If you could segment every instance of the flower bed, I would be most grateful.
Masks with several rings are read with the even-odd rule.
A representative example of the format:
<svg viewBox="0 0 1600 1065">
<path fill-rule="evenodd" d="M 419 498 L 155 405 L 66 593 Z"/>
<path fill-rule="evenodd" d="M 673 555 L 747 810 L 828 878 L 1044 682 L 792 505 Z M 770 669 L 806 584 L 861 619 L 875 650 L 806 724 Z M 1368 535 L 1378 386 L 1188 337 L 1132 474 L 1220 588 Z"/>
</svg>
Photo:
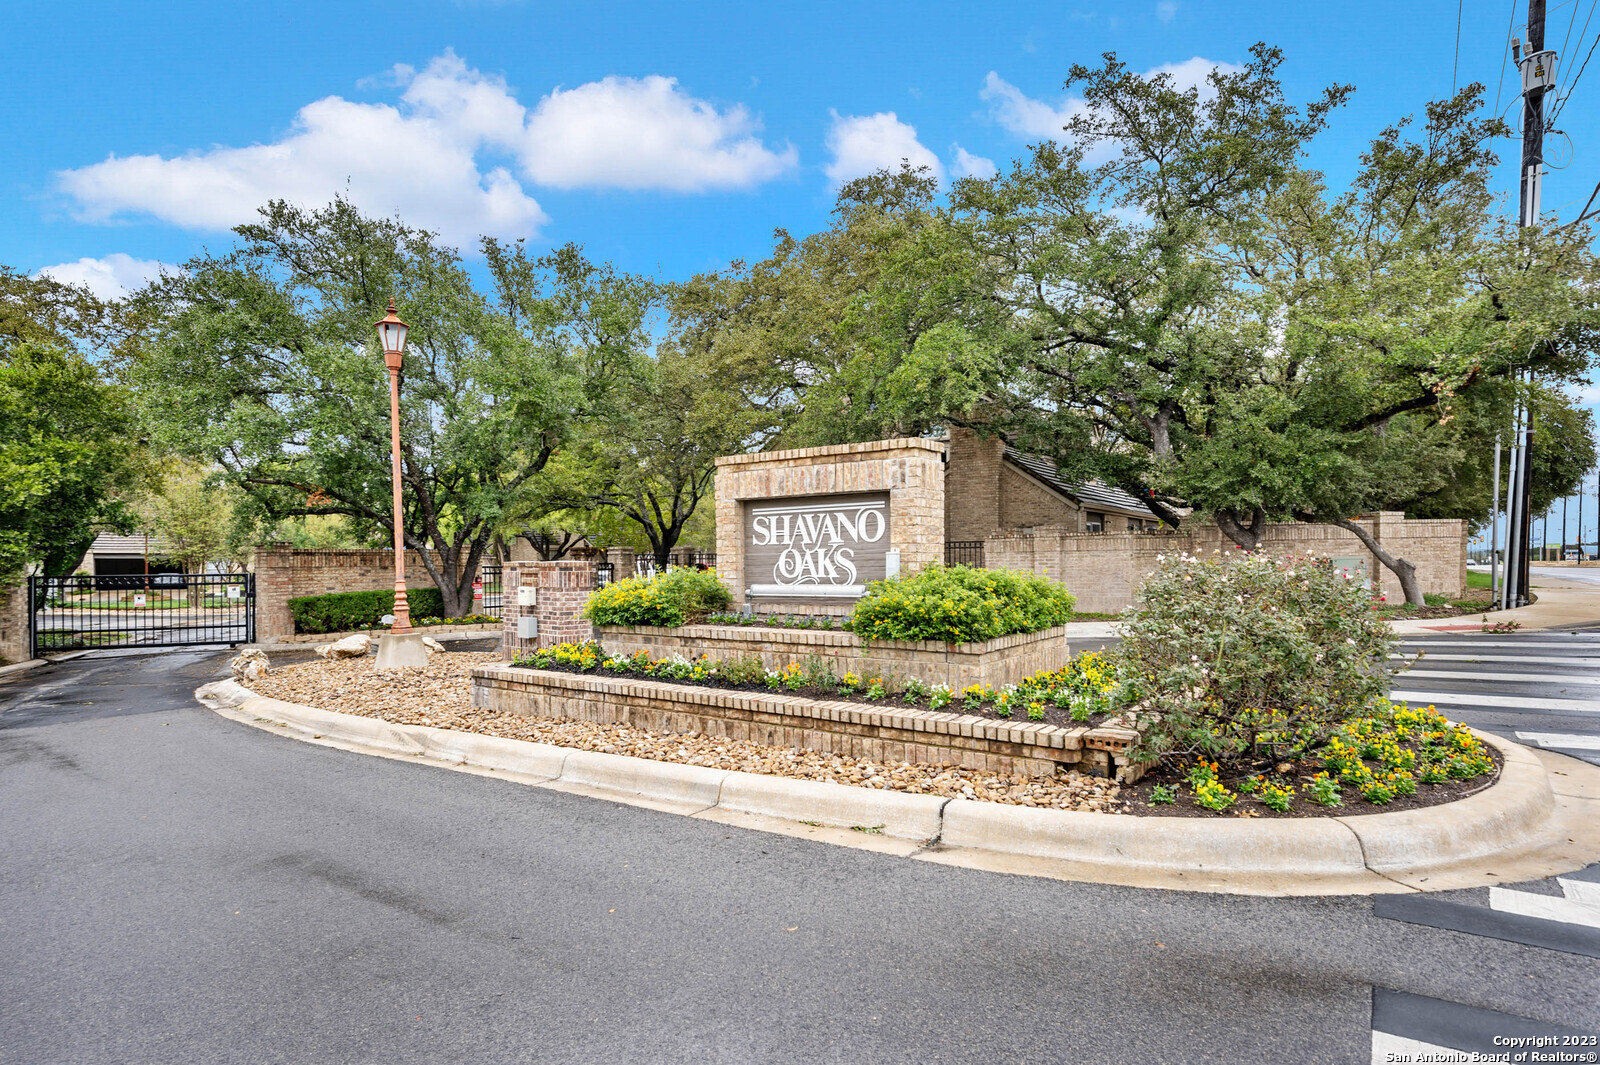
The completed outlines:
<svg viewBox="0 0 1600 1065">
<path fill-rule="evenodd" d="M 1232 772 L 1202 756 L 1186 764 L 1167 764 L 1149 773 L 1130 798 L 1132 812 L 1158 815 L 1312 816 L 1373 812 L 1381 808 L 1412 809 L 1454 801 L 1494 784 L 1501 764 L 1499 753 L 1473 735 L 1466 726 L 1449 722 L 1432 707 L 1417 709 L 1381 701 L 1365 715 L 1345 722 L 1326 743 L 1290 762 L 1282 762 L 1262 772 Z"/>
<path fill-rule="evenodd" d="M 837 675 L 829 662 L 814 656 L 773 668 L 754 656 L 717 660 L 704 655 L 691 660 L 681 655 L 653 659 L 646 650 L 628 654 L 607 654 L 599 643 L 586 641 L 516 654 L 512 664 L 536 669 L 652 678 L 733 690 L 785 692 L 809 697 L 950 712 L 996 720 L 1034 721 L 1060 726 L 1104 723 L 1110 715 L 1110 696 L 1116 681 L 1100 652 L 1089 652 L 1076 656 L 1060 669 L 1032 674 L 1015 683 L 996 688 L 978 682 L 958 690 L 944 683 L 929 684 L 914 678 L 892 679 L 849 671 Z"/>
<path fill-rule="evenodd" d="M 710 624 L 676 627 L 600 627 L 597 634 L 608 655 L 632 656 L 644 651 L 651 659 L 709 657 L 722 661 L 757 658 L 768 668 L 783 670 L 794 662 L 820 661 L 837 676 L 883 677 L 887 690 L 900 691 L 910 679 L 932 687 L 941 683 L 957 693 L 974 684 L 996 689 L 1019 683 L 1028 676 L 1065 667 L 1071 656 L 1064 627 L 962 645 L 930 641 L 864 641 L 856 634 L 825 629 L 789 630 Z"/>
</svg>

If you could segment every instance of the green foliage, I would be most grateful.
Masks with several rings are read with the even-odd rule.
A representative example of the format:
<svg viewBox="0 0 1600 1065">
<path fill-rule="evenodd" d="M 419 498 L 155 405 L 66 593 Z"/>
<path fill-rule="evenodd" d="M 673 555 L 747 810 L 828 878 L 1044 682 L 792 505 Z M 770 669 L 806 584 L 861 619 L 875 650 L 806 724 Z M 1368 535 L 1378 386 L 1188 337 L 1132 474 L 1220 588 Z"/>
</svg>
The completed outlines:
<svg viewBox="0 0 1600 1065">
<path fill-rule="evenodd" d="M 963 566 L 944 567 L 933 565 L 911 576 L 872 582 L 850 618 L 850 630 L 864 640 L 929 640 L 957 643 L 982 641 L 1013 634 L 1036 632 L 1070 620 L 1074 598 L 1063 586 L 1035 574 L 1002 570 L 978 570 Z"/>
<path fill-rule="evenodd" d="M 262 210 L 259 222 L 239 227 L 240 247 L 190 261 L 184 271 L 137 297 L 155 323 L 139 344 L 129 367 L 146 430 L 158 447 L 213 463 L 256 500 L 266 522 L 299 515 L 335 515 L 392 539 L 389 377 L 372 328 L 392 296 L 410 329 L 399 383 L 406 545 L 419 551 L 450 616 L 471 609 L 471 581 L 503 518 L 578 427 L 613 411 L 613 396 L 645 354 L 654 286 L 591 265 L 571 246 L 537 258 L 492 243 L 485 249 L 495 300 L 478 293 L 457 252 L 401 222 L 367 217 L 343 200 L 310 212 L 276 201 Z"/>
<path fill-rule="evenodd" d="M 1197 754 L 1234 766 L 1290 758 L 1321 745 L 1347 720 L 1361 715 L 1388 693 L 1394 636 L 1375 611 L 1365 588 L 1323 559 L 1228 553 L 1201 559 L 1184 555 L 1163 558 L 1121 623 L 1122 639 L 1115 651 L 1124 703 L 1144 700 L 1160 717 L 1143 723 L 1142 756 L 1169 759 Z"/>
<path fill-rule="evenodd" d="M 213 483 L 212 472 L 202 464 L 177 459 L 168 463 L 157 489 L 139 501 L 139 508 L 144 526 L 167 543 L 170 555 L 181 563 L 186 572 L 203 572 L 208 563 L 224 561 L 240 552 L 233 540 L 236 529 L 235 512 L 241 494 L 234 485 Z"/>
<path fill-rule="evenodd" d="M 592 594 L 584 607 L 583 616 L 600 625 L 678 627 L 728 606 L 732 596 L 719 580 L 715 570 L 702 571 L 686 567 L 676 567 L 654 576 L 636 576 L 613 582 Z"/>
<path fill-rule="evenodd" d="M 394 590 L 373 590 L 291 598 L 288 604 L 295 623 L 295 633 L 314 634 L 371 628 L 378 626 L 384 616 L 393 613 Z M 442 594 L 435 588 L 407 588 L 408 611 L 413 619 L 443 616 Z"/>
<path fill-rule="evenodd" d="M 70 574 L 98 531 L 107 528 L 131 528 L 132 516 L 118 498 L 139 485 L 142 476 L 124 389 L 105 382 L 96 367 L 77 351 L 51 343 L 26 342 L 0 347 L 0 583 L 18 576 L 30 562 L 41 561 L 46 575 Z"/>
</svg>

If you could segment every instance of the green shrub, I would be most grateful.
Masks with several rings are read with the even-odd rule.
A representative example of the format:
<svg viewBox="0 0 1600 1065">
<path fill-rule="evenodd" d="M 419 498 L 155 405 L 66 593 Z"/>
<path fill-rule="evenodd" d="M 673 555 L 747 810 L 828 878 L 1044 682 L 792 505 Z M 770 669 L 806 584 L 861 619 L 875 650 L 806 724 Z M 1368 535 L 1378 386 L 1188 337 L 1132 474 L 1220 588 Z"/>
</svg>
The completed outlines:
<svg viewBox="0 0 1600 1065">
<path fill-rule="evenodd" d="M 393 612 L 394 590 L 376 590 L 291 598 L 289 604 L 296 634 L 316 634 L 369 628 L 379 625 L 382 617 Z M 437 588 L 408 589 L 409 614 L 413 619 L 444 614 L 442 596 Z"/>
<path fill-rule="evenodd" d="M 1142 722 L 1142 758 L 1166 758 L 1199 755 L 1241 768 L 1292 759 L 1322 746 L 1345 721 L 1370 713 L 1389 692 L 1394 638 L 1362 583 L 1338 571 L 1326 557 L 1229 553 L 1200 558 L 1185 555 L 1157 556 L 1161 567 L 1147 580 L 1121 623 L 1122 638 L 1114 654 L 1119 680 L 1116 702 L 1122 705 L 1140 703 L 1159 713 Z"/>
<path fill-rule="evenodd" d="M 909 577 L 899 577 L 869 583 L 867 596 L 858 603 L 847 627 L 864 640 L 928 640 L 956 643 L 981 641 L 1014 634 L 1034 632 L 1067 622 L 1071 617 L 1074 598 L 1062 585 L 1031 573 L 933 565 Z"/>
<path fill-rule="evenodd" d="M 714 569 L 704 571 L 684 567 L 671 569 L 654 577 L 638 576 L 615 582 L 591 594 L 582 614 L 598 625 L 677 627 L 726 608 L 731 601 L 731 595 L 718 579 Z"/>
</svg>

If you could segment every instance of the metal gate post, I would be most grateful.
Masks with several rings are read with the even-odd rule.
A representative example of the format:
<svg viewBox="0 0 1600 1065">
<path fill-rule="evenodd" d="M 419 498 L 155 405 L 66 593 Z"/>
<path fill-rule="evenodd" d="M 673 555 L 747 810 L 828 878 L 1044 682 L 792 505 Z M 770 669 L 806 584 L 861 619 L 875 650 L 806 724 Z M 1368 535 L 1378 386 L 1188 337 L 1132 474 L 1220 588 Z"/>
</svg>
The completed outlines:
<svg viewBox="0 0 1600 1065">
<path fill-rule="evenodd" d="M 253 645 L 256 641 L 256 596 L 255 573 L 246 573 L 247 633 L 247 643 Z"/>
<path fill-rule="evenodd" d="M 27 585 L 29 644 L 29 656 L 30 660 L 38 658 L 37 614 L 35 584 L 37 578 L 31 575 L 26 578 Z"/>
</svg>

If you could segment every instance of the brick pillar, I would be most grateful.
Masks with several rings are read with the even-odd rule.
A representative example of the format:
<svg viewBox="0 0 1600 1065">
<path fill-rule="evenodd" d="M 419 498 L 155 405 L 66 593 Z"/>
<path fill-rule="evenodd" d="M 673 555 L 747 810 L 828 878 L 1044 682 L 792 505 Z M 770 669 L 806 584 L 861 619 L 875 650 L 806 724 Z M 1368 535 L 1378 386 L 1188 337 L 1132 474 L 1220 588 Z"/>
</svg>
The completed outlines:
<svg viewBox="0 0 1600 1065">
<path fill-rule="evenodd" d="M 1393 555 L 1403 558 L 1408 555 L 1404 544 L 1406 517 L 1404 512 L 1380 512 L 1373 515 L 1371 526 L 1372 535 L 1384 549 Z M 1369 572 L 1373 579 L 1373 587 L 1391 603 L 1403 603 L 1406 599 L 1397 577 L 1377 560 L 1376 556 L 1367 553 L 1370 560 Z"/>
<path fill-rule="evenodd" d="M 259 546 L 254 553 L 253 570 L 256 577 L 256 632 L 258 640 L 291 635 L 295 629 L 287 601 L 293 595 L 290 551 L 286 544 Z"/>
<path fill-rule="evenodd" d="M 521 562 L 502 570 L 507 606 L 504 612 L 504 637 L 502 641 L 502 659 L 509 661 L 517 651 L 552 646 L 556 644 L 593 638 L 594 630 L 589 621 L 579 615 L 595 588 L 596 572 L 593 561 L 564 560 Z M 537 617 L 539 634 L 536 638 L 522 639 L 517 636 L 518 619 L 525 616 Z M 536 603 L 528 606 L 520 605 L 523 587 L 534 588 Z"/>
<path fill-rule="evenodd" d="M 953 425 L 949 431 L 948 459 L 944 485 L 945 537 L 950 540 L 980 540 L 996 533 L 1001 527 L 1000 479 L 1004 463 L 1004 443 L 999 437 L 981 438 L 973 430 Z"/>
<path fill-rule="evenodd" d="M 29 631 L 30 619 L 27 608 L 28 592 L 25 577 L 22 582 L 11 586 L 0 586 L 0 666 L 26 660 L 29 655 Z"/>
<path fill-rule="evenodd" d="M 502 566 L 502 624 L 501 657 L 503 662 L 510 662 L 517 647 L 517 622 L 522 613 L 518 605 L 521 577 L 521 567 L 529 563 L 507 561 Z"/>
<path fill-rule="evenodd" d="M 607 548 L 605 555 L 607 560 L 614 566 L 614 578 L 619 580 L 634 576 L 637 554 L 633 548 L 622 546 Z"/>
</svg>

